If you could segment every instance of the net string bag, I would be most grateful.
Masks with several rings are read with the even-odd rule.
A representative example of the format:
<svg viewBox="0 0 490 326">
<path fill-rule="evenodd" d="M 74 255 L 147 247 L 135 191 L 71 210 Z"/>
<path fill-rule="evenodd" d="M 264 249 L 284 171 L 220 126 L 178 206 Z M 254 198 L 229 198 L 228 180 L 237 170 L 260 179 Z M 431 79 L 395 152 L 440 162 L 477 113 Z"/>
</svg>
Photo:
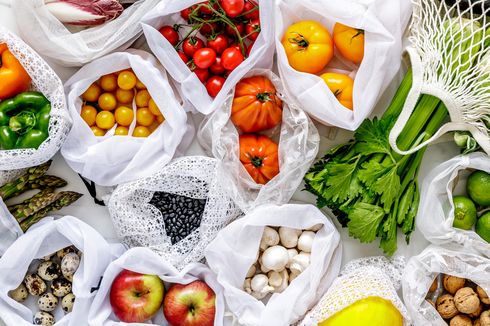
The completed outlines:
<svg viewBox="0 0 490 326">
<path fill-rule="evenodd" d="M 44 94 L 51 103 L 51 108 L 49 126 L 49 137 L 36 149 L 24 149 L 0 150 L 0 179 L 2 184 L 11 180 L 22 173 L 22 169 L 39 165 L 46 162 L 54 156 L 64 142 L 71 128 L 72 121 L 67 110 L 62 82 L 50 66 L 31 48 L 18 37 L 6 29 L 0 26 L 0 44 L 7 44 L 10 51 L 20 62 L 31 78 L 31 90 L 38 91 Z"/>
<path fill-rule="evenodd" d="M 390 260 L 380 256 L 374 256 L 375 257 L 360 258 L 347 263 L 342 270 L 339 276 L 313 309 L 312 309 L 298 325 L 301 326 L 311 326 L 316 325 L 325 320 L 358 301 L 366 298 L 375 296 L 390 301 L 403 317 L 403 324 L 407 326 L 411 325 L 411 319 L 403 303 L 397 294 L 397 290 L 400 289 L 403 270 L 406 262 L 404 256 L 398 256 Z"/>
<path fill-rule="evenodd" d="M 131 247 L 148 247 L 157 253 L 176 268 L 181 269 L 191 262 L 198 262 L 203 259 L 205 248 L 222 228 L 239 216 L 240 212 L 217 179 L 218 163 L 216 159 L 200 156 L 189 156 L 174 160 L 154 175 L 129 183 L 119 185 L 110 198 L 108 206 L 117 234 L 122 242 Z M 199 227 L 195 229 L 184 238 L 176 243 L 172 243 L 165 226 L 165 217 L 155 206 L 150 203 L 156 191 L 205 200 L 206 202 Z"/>
<path fill-rule="evenodd" d="M 490 122 L 490 48 L 490 6 L 486 0 L 467 1 L 463 0 L 413 0 L 413 15 L 409 38 L 409 45 L 406 49 L 411 62 L 413 73 L 413 85 L 408 95 L 402 111 L 390 133 L 389 140 L 391 145 L 398 153 L 406 155 L 415 152 L 449 132 L 456 131 L 468 131 L 486 153 L 490 153 L 490 136 L 488 126 Z M 421 94 L 433 95 L 442 101 L 447 108 L 451 120 L 445 124 L 429 139 L 406 151 L 399 149 L 396 143 L 397 139 L 411 115 Z"/>
</svg>

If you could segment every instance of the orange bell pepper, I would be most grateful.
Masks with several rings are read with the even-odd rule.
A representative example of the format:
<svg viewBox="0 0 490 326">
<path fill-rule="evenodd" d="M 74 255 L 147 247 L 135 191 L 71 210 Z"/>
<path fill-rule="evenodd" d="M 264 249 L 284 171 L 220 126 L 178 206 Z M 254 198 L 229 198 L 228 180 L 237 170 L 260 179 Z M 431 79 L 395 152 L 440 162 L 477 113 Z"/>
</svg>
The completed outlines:
<svg viewBox="0 0 490 326">
<path fill-rule="evenodd" d="M 13 97 L 19 93 L 27 91 L 32 80 L 21 64 L 9 50 L 6 44 L 0 44 L 0 57 L 1 55 L 0 64 L 0 100 L 4 100 Z"/>
<path fill-rule="evenodd" d="M 325 82 L 334 95 L 343 106 L 350 110 L 353 110 L 353 92 L 354 80 L 348 76 L 343 74 L 337 73 L 326 73 L 320 76 Z"/>
</svg>

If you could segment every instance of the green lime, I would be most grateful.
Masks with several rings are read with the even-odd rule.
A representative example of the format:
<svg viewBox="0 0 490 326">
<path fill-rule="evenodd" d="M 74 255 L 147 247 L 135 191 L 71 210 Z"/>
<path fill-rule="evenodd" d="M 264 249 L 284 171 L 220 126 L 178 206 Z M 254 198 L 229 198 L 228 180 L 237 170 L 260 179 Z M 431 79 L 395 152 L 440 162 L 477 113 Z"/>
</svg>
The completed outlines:
<svg viewBox="0 0 490 326">
<path fill-rule="evenodd" d="M 477 217 L 477 213 L 475 205 L 468 197 L 462 196 L 454 196 L 453 201 L 455 209 L 454 210 L 454 216 L 453 227 L 466 230 L 470 230 L 476 222 Z"/>
<path fill-rule="evenodd" d="M 468 177 L 467 184 L 467 192 L 473 201 L 479 205 L 484 206 L 490 206 L 490 174 L 479 170 L 474 172 Z"/>
<path fill-rule="evenodd" d="M 477 234 L 485 240 L 485 241 L 490 242 L 490 212 L 487 212 L 478 219 L 475 230 Z"/>
</svg>

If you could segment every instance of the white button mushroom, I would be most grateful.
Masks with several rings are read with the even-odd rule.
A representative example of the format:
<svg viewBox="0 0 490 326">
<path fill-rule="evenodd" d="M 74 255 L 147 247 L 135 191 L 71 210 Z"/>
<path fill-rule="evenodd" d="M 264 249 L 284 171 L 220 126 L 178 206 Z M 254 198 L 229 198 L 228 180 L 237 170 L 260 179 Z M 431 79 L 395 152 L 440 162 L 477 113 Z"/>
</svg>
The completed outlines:
<svg viewBox="0 0 490 326">
<path fill-rule="evenodd" d="M 296 229 L 285 227 L 280 227 L 279 230 L 280 241 L 283 246 L 287 248 L 293 248 L 297 246 L 298 238 L 302 231 L 298 229 Z"/>
<path fill-rule="evenodd" d="M 274 246 L 266 249 L 263 254 L 261 258 L 261 263 L 266 269 L 276 271 L 282 271 L 285 267 L 289 260 L 287 249 L 281 246 Z"/>
<path fill-rule="evenodd" d="M 289 276 L 289 283 L 290 283 L 296 278 L 300 275 L 299 274 L 291 272 Z"/>
<path fill-rule="evenodd" d="M 266 226 L 264 229 L 260 244 L 260 248 L 262 251 L 268 248 L 269 247 L 277 245 L 279 242 L 279 236 L 278 232 L 274 229 L 270 227 Z"/>
<path fill-rule="evenodd" d="M 298 240 L 298 248 L 299 250 L 304 252 L 311 253 L 311 251 L 314 239 L 316 234 L 312 231 L 304 231 L 300 236 Z"/>
<path fill-rule="evenodd" d="M 289 249 L 287 250 L 289 259 L 288 258 L 288 263 L 286 264 L 286 268 L 290 268 L 290 265 L 292 261 L 292 258 L 297 255 L 298 255 L 298 251 L 295 249 Z"/>
<path fill-rule="evenodd" d="M 270 293 L 268 292 L 261 293 L 252 291 L 251 295 L 255 298 L 259 300 L 263 299 L 268 294 Z"/>
<path fill-rule="evenodd" d="M 254 263 L 253 265 L 251 265 L 246 275 L 247 278 L 250 278 L 255 275 L 256 269 L 256 267 Z"/>
<path fill-rule="evenodd" d="M 280 293 L 284 291 L 287 287 L 289 284 L 289 276 L 287 270 L 285 269 L 280 273 L 281 275 L 281 283 L 277 288 L 276 286 L 274 292 L 276 293 Z"/>
<path fill-rule="evenodd" d="M 319 223 L 320 224 L 317 224 L 307 229 L 307 231 L 311 231 L 316 232 L 319 230 L 323 227 L 323 224 Z"/>
<path fill-rule="evenodd" d="M 244 281 L 243 285 L 243 289 L 249 294 L 253 293 L 252 292 L 251 287 L 251 278 L 246 278 Z"/>
<path fill-rule="evenodd" d="M 275 289 L 274 288 L 268 285 L 268 278 L 266 275 L 262 274 L 256 274 L 251 280 L 251 288 L 253 292 L 259 293 L 263 294 L 264 292 L 266 294 L 271 292 Z"/>
<path fill-rule="evenodd" d="M 280 287 L 283 281 L 281 273 L 274 271 L 270 271 L 268 274 L 268 281 L 269 285 L 275 288 Z"/>
<path fill-rule="evenodd" d="M 299 274 L 303 272 L 310 264 L 310 253 L 300 252 L 299 254 L 294 257 L 293 258 L 290 267 L 291 272 L 295 274 Z"/>
</svg>

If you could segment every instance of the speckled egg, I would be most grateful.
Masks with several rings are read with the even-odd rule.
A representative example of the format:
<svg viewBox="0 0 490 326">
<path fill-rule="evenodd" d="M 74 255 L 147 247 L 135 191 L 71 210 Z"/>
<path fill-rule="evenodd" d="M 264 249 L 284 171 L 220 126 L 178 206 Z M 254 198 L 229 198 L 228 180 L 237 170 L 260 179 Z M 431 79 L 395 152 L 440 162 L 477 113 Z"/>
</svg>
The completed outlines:
<svg viewBox="0 0 490 326">
<path fill-rule="evenodd" d="M 57 297 L 63 297 L 71 292 L 72 288 L 72 283 L 67 280 L 63 278 L 61 278 L 53 281 L 51 285 L 51 290 L 53 294 Z"/>
<path fill-rule="evenodd" d="M 73 246 L 69 246 L 71 247 L 66 247 L 58 251 L 56 254 L 59 259 L 62 260 L 66 254 L 71 253 L 76 253 L 77 251 L 77 249 Z"/>
<path fill-rule="evenodd" d="M 34 316 L 33 320 L 33 324 L 36 325 L 51 326 L 55 324 L 55 319 L 53 315 L 47 312 L 42 311 L 38 311 Z"/>
<path fill-rule="evenodd" d="M 61 264 L 61 270 L 64 277 L 69 280 L 72 281 L 74 273 L 76 272 L 79 266 L 80 262 L 80 257 L 75 253 L 67 253 L 63 258 Z"/>
<path fill-rule="evenodd" d="M 66 313 L 70 313 L 72 311 L 75 300 L 75 295 L 72 293 L 70 293 L 63 297 L 63 298 L 61 303 L 63 311 Z"/>
<path fill-rule="evenodd" d="M 45 293 L 39 297 L 38 302 L 39 309 L 42 311 L 49 312 L 54 311 L 58 303 L 58 298 L 53 295 L 54 294 L 47 292 L 49 293 Z"/>
<path fill-rule="evenodd" d="M 38 274 L 43 280 L 48 281 L 52 281 L 58 278 L 59 278 L 61 272 L 60 271 L 60 266 L 56 263 L 52 261 L 45 261 L 40 264 L 37 271 Z"/>
<path fill-rule="evenodd" d="M 47 286 L 45 282 L 36 274 L 27 274 L 24 280 L 24 283 L 30 295 L 38 296 L 42 294 L 47 290 Z"/>
<path fill-rule="evenodd" d="M 9 291 L 8 295 L 13 299 L 18 302 L 22 302 L 26 300 L 29 294 L 27 290 L 27 289 L 23 283 L 21 283 L 16 289 Z"/>
</svg>

